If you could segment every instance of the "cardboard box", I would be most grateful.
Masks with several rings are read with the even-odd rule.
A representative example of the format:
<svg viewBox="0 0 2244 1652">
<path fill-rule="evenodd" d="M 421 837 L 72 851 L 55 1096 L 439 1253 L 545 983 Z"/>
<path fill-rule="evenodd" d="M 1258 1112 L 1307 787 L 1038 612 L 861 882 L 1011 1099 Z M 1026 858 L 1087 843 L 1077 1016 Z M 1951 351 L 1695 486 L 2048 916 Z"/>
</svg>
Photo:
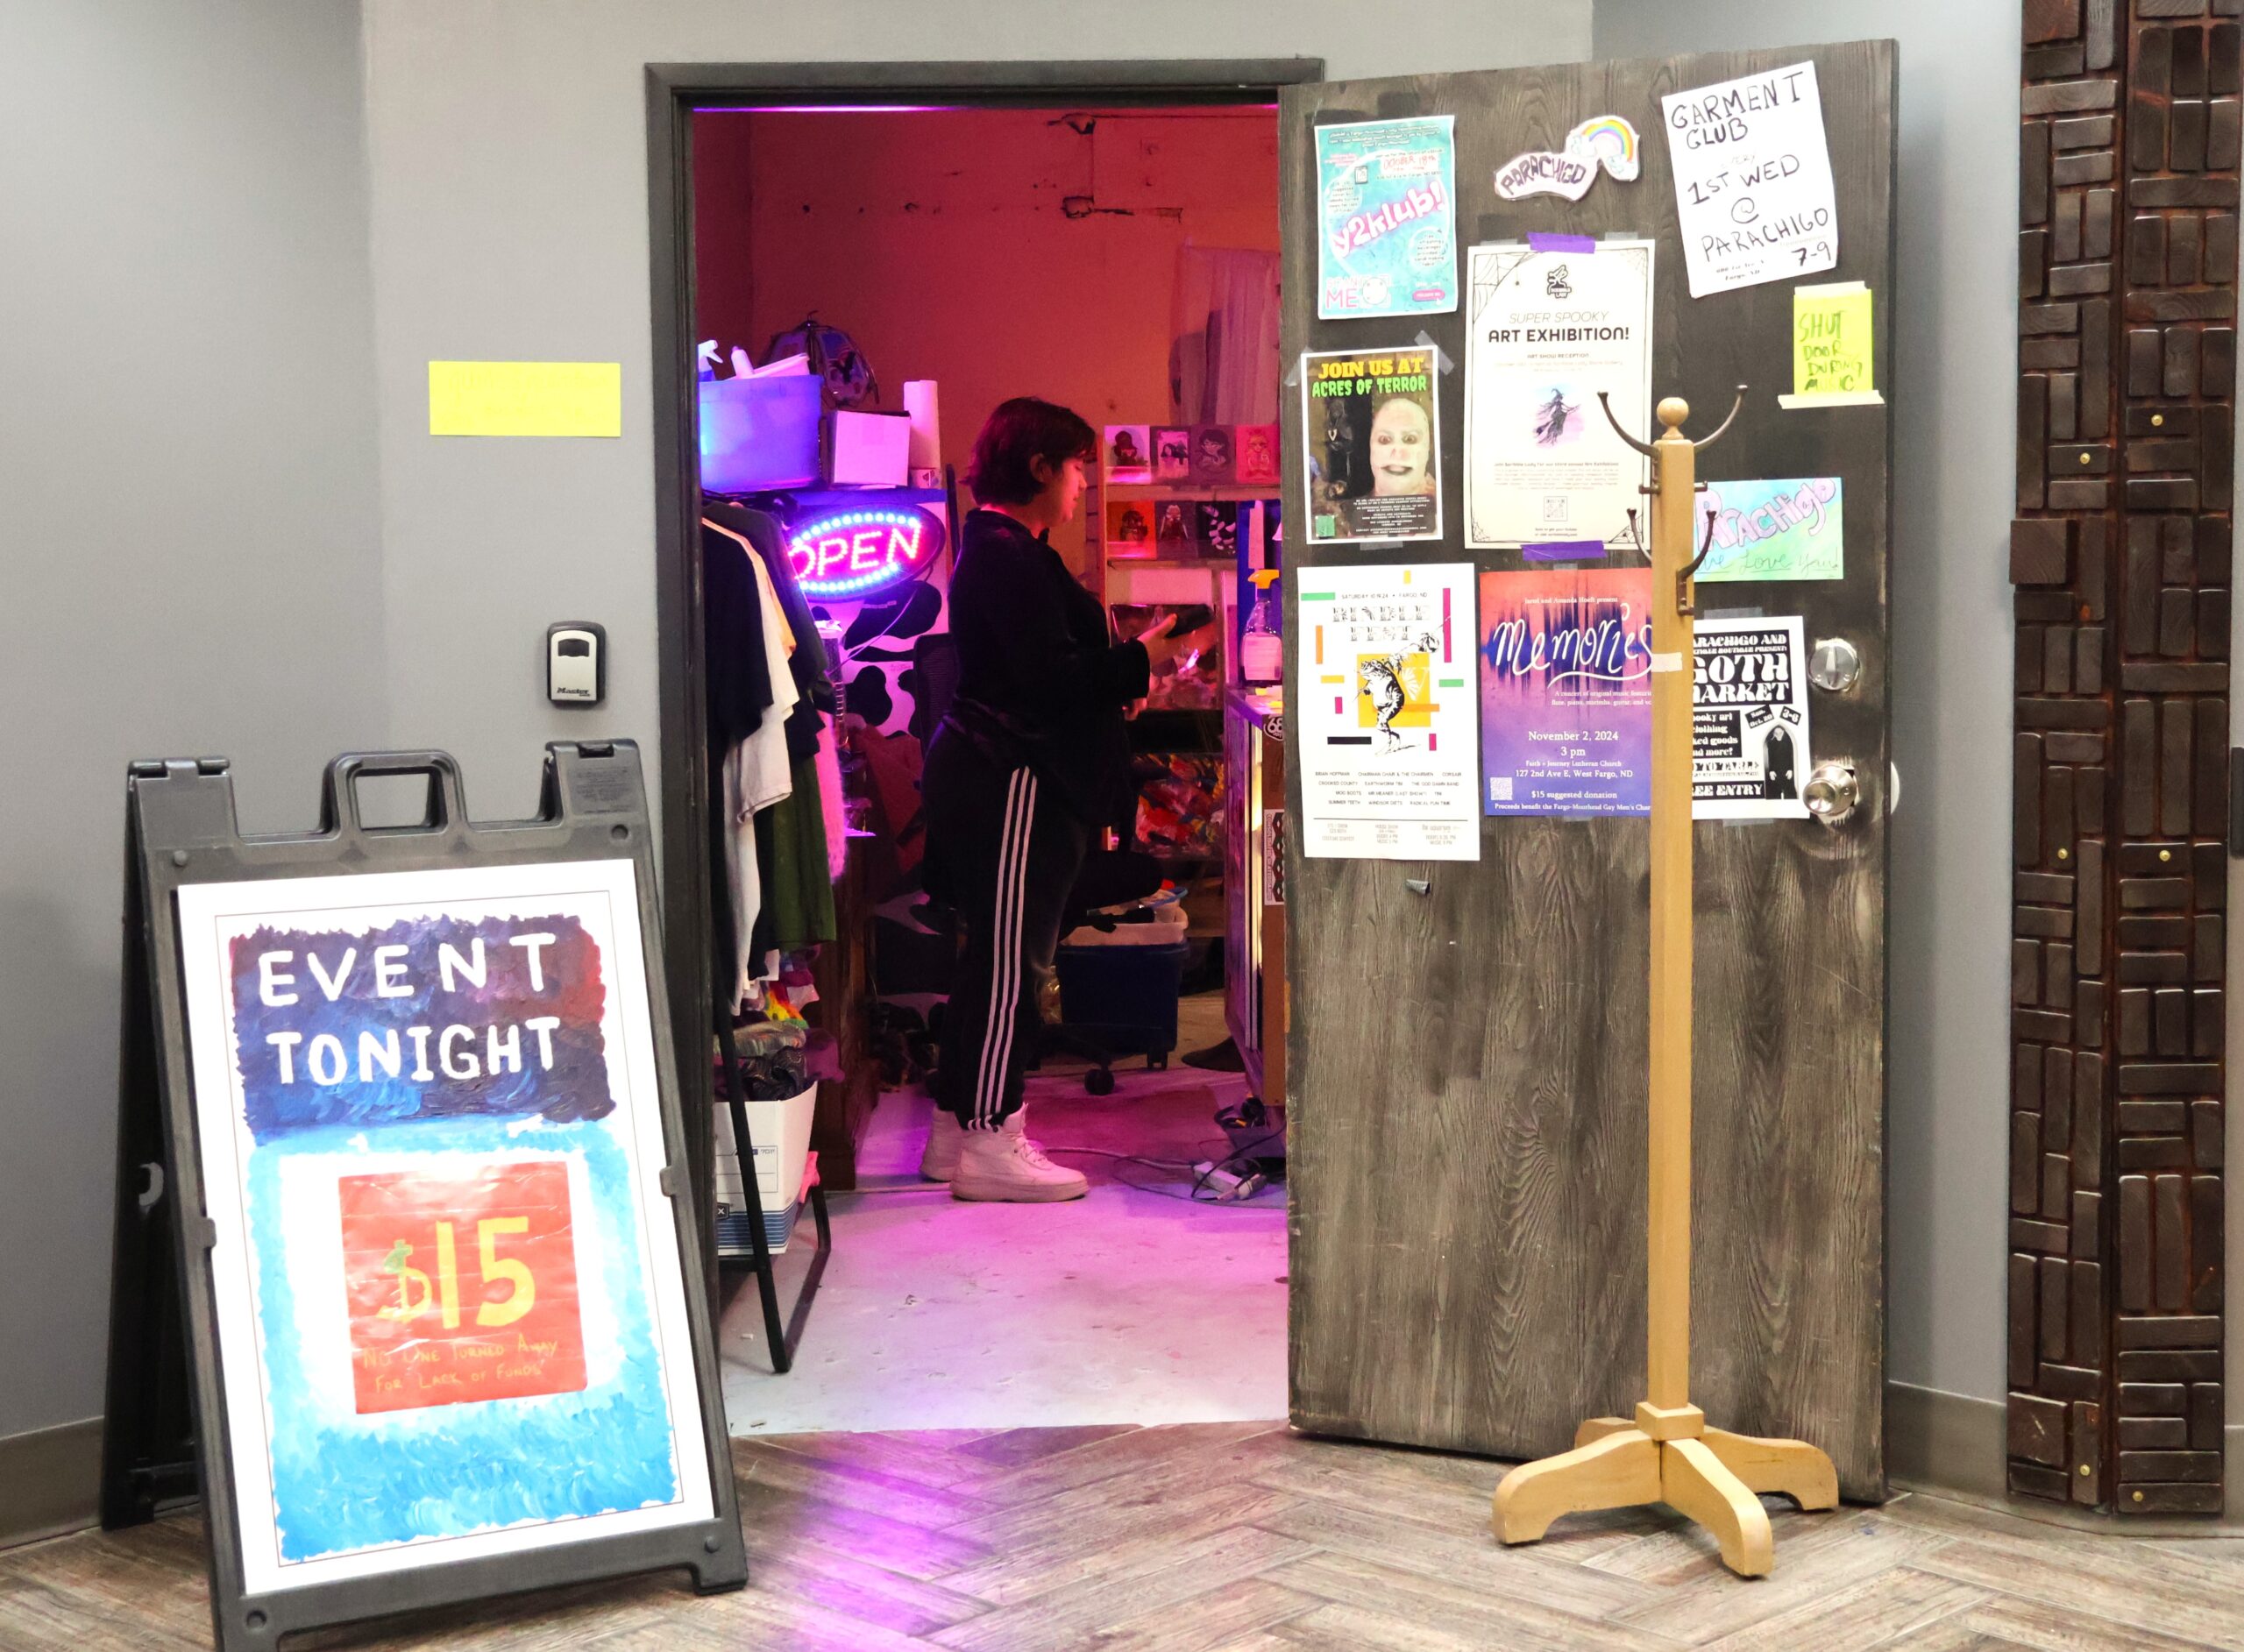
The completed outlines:
<svg viewBox="0 0 2244 1652">
<path fill-rule="evenodd" d="M 832 442 L 829 480 L 835 486 L 903 486 L 908 482 L 912 423 L 907 415 L 872 414 L 838 410 L 832 415 Z"/>
</svg>

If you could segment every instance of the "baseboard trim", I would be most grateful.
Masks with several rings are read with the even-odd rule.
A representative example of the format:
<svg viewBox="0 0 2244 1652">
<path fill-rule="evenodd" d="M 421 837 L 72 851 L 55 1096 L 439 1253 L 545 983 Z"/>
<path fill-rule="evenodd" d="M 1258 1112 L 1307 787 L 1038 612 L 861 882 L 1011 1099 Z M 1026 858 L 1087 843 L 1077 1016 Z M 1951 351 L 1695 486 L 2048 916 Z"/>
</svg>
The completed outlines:
<svg viewBox="0 0 2244 1652">
<path fill-rule="evenodd" d="M 43 1429 L 0 1437 L 0 1549 L 89 1528 L 98 1524 L 103 1421 L 96 1417 Z"/>
<path fill-rule="evenodd" d="M 2003 1402 L 1891 1380 L 1885 1386 L 1886 1450 L 1889 1479 L 1899 1486 L 1939 1490 L 1999 1500 L 2006 1496 L 2006 1410 Z"/>
</svg>

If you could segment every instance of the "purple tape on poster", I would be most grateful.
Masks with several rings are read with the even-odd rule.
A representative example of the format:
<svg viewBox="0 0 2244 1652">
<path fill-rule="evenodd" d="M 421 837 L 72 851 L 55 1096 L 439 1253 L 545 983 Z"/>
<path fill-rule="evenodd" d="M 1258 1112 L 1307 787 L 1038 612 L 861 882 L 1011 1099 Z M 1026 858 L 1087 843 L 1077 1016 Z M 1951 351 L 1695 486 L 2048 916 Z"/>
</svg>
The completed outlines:
<svg viewBox="0 0 2244 1652">
<path fill-rule="evenodd" d="M 1594 539 L 1532 543 L 1523 547 L 1523 559 L 1531 562 L 1545 562 L 1604 559 L 1608 549 L 1603 542 Z"/>
<path fill-rule="evenodd" d="M 1596 250 L 1596 239 L 1587 235 L 1543 232 L 1530 232 L 1526 239 L 1531 251 L 1537 252 L 1594 253 Z"/>
</svg>

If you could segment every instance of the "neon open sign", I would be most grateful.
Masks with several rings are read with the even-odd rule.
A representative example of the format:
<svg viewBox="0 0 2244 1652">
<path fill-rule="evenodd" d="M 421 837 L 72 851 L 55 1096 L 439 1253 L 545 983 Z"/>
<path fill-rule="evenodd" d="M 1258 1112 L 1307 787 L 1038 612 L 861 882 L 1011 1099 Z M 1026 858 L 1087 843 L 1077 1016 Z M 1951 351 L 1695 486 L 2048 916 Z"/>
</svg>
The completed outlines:
<svg viewBox="0 0 2244 1652">
<path fill-rule="evenodd" d="M 927 514 L 913 508 L 859 507 L 814 516 L 798 528 L 788 541 L 789 557 L 799 585 L 809 596 L 831 599 L 858 596 L 911 577 L 940 549 L 941 532 Z"/>
</svg>

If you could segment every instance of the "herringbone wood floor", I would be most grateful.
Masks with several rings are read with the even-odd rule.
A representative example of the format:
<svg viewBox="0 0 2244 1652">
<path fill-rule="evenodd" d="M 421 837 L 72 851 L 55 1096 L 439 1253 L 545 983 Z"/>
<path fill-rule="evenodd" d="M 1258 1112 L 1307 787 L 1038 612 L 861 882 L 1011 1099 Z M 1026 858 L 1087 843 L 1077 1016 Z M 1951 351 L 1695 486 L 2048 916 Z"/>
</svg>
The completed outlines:
<svg viewBox="0 0 2244 1652">
<path fill-rule="evenodd" d="M 1704 1539 L 1659 1512 L 1620 1512 L 1564 1522 L 1542 1546 L 1506 1551 L 1489 1535 L 1488 1507 L 1498 1464 L 1298 1438 L 1271 1424 L 801 1436 L 736 1443 L 753 1580 L 748 1592 L 699 1599 L 674 1576 L 604 1585 L 304 1637 L 305 1647 L 557 1649 L 832 1648 L 834 1652 L 1024 1652 L 1090 1646 L 1118 1652 L 1478 1652 L 1478 1648 L 1836 1652 L 1871 1648 L 2162 1652 L 2244 1648 L 2244 1543 L 2226 1540 L 2155 1542 L 2070 1530 L 1923 1496 L 1825 1515 L 1779 1514 L 1776 1574 L 1748 1584 L 1722 1571 Z M 0 1648 L 9 1652 L 206 1647 L 209 1631 L 199 1526 L 185 1518 L 115 1536 L 89 1535 L 0 1554 Z"/>
</svg>

